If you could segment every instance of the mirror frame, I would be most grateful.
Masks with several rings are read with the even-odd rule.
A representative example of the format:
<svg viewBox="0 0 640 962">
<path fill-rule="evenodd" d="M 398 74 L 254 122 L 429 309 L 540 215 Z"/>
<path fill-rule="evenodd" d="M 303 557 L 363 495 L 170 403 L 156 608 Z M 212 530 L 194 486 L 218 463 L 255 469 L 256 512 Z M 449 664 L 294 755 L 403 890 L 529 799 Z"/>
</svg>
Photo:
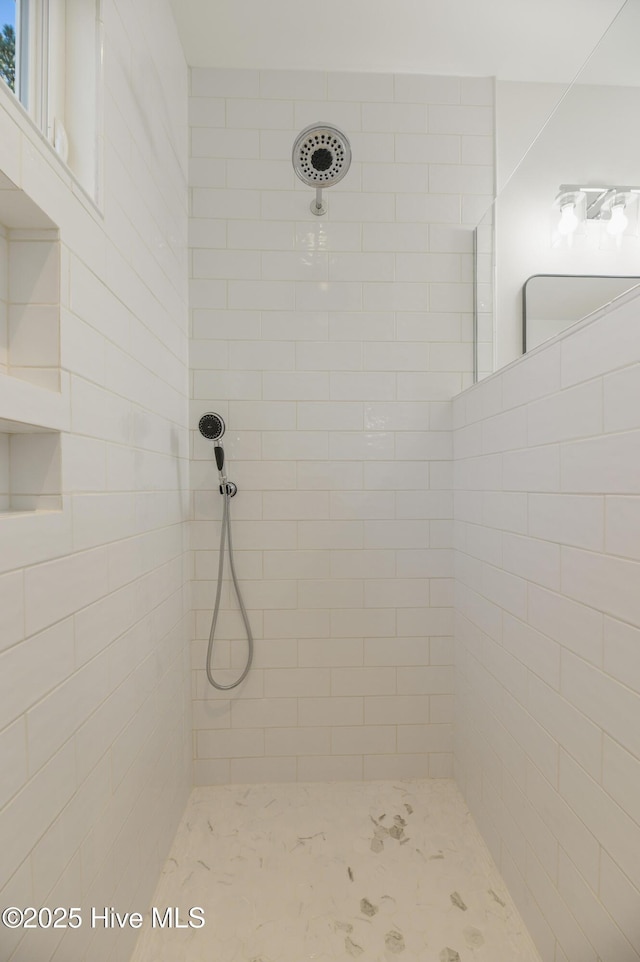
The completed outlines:
<svg viewBox="0 0 640 962">
<path fill-rule="evenodd" d="M 522 287 L 522 342 L 523 346 L 522 357 L 527 353 L 527 286 L 529 282 L 539 278 L 569 278 L 574 279 L 578 278 L 612 280 L 624 280 L 635 281 L 635 284 L 630 284 L 626 291 L 620 292 L 619 296 L 640 285 L 640 275 L 576 274 L 561 274 L 539 273 L 527 278 Z M 611 303 L 615 298 L 610 301 L 606 301 L 593 308 L 593 310 L 569 323 L 564 330 L 569 328 L 594 312 Z M 546 342 L 542 341 L 537 347 Z"/>
</svg>

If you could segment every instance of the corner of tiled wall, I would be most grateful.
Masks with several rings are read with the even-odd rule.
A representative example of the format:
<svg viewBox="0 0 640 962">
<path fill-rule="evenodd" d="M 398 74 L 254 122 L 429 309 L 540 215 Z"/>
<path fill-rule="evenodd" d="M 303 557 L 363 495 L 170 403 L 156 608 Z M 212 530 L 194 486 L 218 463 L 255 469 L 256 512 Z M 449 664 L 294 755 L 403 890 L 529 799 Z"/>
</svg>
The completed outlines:
<svg viewBox="0 0 640 962">
<path fill-rule="evenodd" d="M 454 400 L 456 596 L 456 778 L 544 960 L 638 958 L 638 920 L 640 916 L 640 629 L 640 387 L 639 298 L 628 295 L 609 308 L 532 352 Z"/>
<path fill-rule="evenodd" d="M 142 909 L 148 903 L 191 786 L 191 725 L 188 575 L 184 538 L 188 508 L 187 173 L 186 136 L 187 71 L 168 1 L 155 4 L 151 19 L 147 2 L 104 2 L 104 207 L 98 212 L 6 91 L 0 91 L 0 170 L 59 226 L 60 340 L 36 357 L 13 337 L 13 358 L 28 389 L 37 378 L 66 417 L 60 444 L 62 497 L 55 510 L 0 513 L 0 824 L 0 900 L 3 906 L 82 906 L 85 921 L 81 930 L 27 932 L 2 928 L 1 958 L 122 960 L 130 954 L 136 930 L 106 933 L 90 926 L 89 906 L 116 905 Z M 0 380 L 17 374 L 5 365 L 6 321 L 0 292 Z M 61 383 L 42 383 L 42 371 L 54 358 Z M 6 446 L 0 445 L 0 509 L 5 491 Z M 4 237 L 0 243 L 0 288 L 5 274 Z M 158 110 L 158 89 L 164 90 L 163 110 Z M 18 272 L 23 285 L 29 272 Z"/>
</svg>

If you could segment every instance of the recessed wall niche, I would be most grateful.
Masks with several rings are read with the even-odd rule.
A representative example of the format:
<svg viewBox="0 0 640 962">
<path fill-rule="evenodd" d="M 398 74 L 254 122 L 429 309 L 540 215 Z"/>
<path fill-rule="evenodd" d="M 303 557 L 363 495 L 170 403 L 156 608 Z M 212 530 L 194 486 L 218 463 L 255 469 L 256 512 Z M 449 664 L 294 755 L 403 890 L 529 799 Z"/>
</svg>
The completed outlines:
<svg viewBox="0 0 640 962">
<path fill-rule="evenodd" d="M 50 390 L 58 391 L 60 386 L 59 334 L 60 326 L 60 245 L 58 227 L 19 189 L 0 173 L 0 373 L 23 379 Z"/>
<path fill-rule="evenodd" d="M 52 429 L 52 415 L 61 399 L 60 346 L 60 244 L 58 227 L 28 196 L 0 172 L 0 514 L 61 509 L 60 431 Z"/>
<path fill-rule="evenodd" d="M 0 513 L 16 513 L 49 510 L 61 510 L 61 488 L 60 433 L 24 423 L 0 420 Z"/>
</svg>

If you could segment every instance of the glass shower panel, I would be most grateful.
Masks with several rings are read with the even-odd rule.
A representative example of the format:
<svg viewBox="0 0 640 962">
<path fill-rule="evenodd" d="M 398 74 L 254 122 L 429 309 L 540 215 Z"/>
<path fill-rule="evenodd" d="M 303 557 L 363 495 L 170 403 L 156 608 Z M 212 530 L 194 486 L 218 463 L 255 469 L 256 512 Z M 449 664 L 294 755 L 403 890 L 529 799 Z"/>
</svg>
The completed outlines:
<svg viewBox="0 0 640 962">
<path fill-rule="evenodd" d="M 494 309 L 495 250 L 494 237 L 495 203 L 489 209 L 474 231 L 474 381 L 480 381 L 494 371 L 494 340 L 495 336 Z"/>
</svg>

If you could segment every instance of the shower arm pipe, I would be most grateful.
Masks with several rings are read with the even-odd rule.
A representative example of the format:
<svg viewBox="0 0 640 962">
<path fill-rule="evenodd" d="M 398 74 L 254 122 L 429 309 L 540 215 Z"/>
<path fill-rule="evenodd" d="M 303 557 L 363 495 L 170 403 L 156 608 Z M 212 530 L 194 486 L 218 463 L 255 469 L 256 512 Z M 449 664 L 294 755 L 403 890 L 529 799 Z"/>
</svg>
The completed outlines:
<svg viewBox="0 0 640 962">
<path fill-rule="evenodd" d="M 316 194 L 315 199 L 311 203 L 311 210 L 316 216 L 320 216 L 326 213 L 327 207 L 323 199 L 322 187 L 316 187 Z"/>
</svg>

